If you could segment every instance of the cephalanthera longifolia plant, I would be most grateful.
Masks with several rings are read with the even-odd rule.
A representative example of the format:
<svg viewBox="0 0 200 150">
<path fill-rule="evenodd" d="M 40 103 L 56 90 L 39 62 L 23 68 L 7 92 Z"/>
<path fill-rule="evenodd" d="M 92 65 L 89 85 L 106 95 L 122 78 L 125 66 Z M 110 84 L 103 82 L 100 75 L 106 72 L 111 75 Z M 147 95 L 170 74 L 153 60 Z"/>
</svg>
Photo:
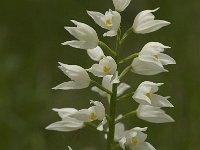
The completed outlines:
<svg viewBox="0 0 200 150">
<path fill-rule="evenodd" d="M 104 105 L 99 101 L 90 100 L 91 107 L 84 109 L 78 110 L 74 108 L 70 108 L 52 109 L 60 115 L 61 120 L 50 125 L 45 129 L 67 132 L 78 130 L 87 126 L 94 128 L 98 131 L 104 133 L 107 141 L 106 149 L 109 150 L 119 148 L 123 149 L 128 148 L 132 150 L 156 150 L 150 143 L 146 142 L 147 134 L 143 133 L 147 130 L 147 127 L 135 127 L 126 131 L 124 124 L 120 122 L 135 114 L 138 118 L 152 123 L 160 123 L 173 122 L 175 121 L 160 108 L 165 107 L 174 107 L 168 100 L 169 96 L 165 97 L 157 94 L 159 87 L 164 84 L 147 81 L 142 82 L 135 91 L 130 92 L 126 92 L 131 86 L 125 83 L 121 82 L 127 73 L 131 72 L 142 75 L 154 75 L 163 72 L 168 72 L 163 66 L 170 64 L 176 64 L 175 60 L 169 56 L 163 53 L 165 49 L 171 48 L 158 42 L 150 42 L 145 45 L 140 52 L 131 55 L 123 59 L 120 58 L 119 54 L 121 45 L 123 44 L 127 37 L 133 33 L 140 34 L 144 34 L 156 31 L 165 26 L 169 25 L 169 22 L 162 20 L 155 20 L 153 13 L 159 9 L 149 10 L 144 10 L 137 15 L 131 27 L 123 34 L 120 29 L 121 17 L 120 13 L 130 4 L 131 0 L 113 0 L 115 11 L 110 10 L 103 14 L 99 12 L 91 11 L 87 11 L 88 15 L 101 27 L 108 31 L 102 36 L 116 37 L 116 47 L 113 49 L 99 39 L 95 30 L 86 24 L 74 20 L 70 20 L 76 27 L 65 27 L 66 30 L 78 40 L 67 41 L 61 44 L 71 46 L 75 48 L 85 49 L 92 60 L 96 62 L 91 68 L 85 69 L 79 66 L 64 64 L 59 62 L 59 69 L 72 80 L 71 81 L 65 82 L 53 88 L 54 89 L 68 90 L 75 89 L 81 89 L 86 88 L 92 85 L 91 90 L 98 93 L 104 98 L 108 100 L 109 110 L 105 110 Z M 116 116 L 117 111 L 116 106 L 118 102 L 122 101 L 127 98 L 131 98 L 139 104 L 138 108 L 123 115 Z M 120 65 L 131 60 L 133 61 L 121 72 L 117 71 Z M 92 73 L 94 76 L 102 78 L 102 84 L 100 84 L 90 77 L 88 73 Z M 71 146 L 67 148 L 71 150 Z"/>
</svg>

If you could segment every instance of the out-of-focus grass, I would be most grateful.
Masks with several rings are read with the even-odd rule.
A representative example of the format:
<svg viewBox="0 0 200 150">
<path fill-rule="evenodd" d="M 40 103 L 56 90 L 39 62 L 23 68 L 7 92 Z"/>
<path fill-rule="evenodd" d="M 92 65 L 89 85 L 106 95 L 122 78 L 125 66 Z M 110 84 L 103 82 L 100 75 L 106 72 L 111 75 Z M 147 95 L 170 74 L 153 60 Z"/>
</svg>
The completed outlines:
<svg viewBox="0 0 200 150">
<path fill-rule="evenodd" d="M 73 38 L 62 28 L 65 26 L 71 26 L 70 19 L 74 19 L 88 24 L 94 27 L 98 31 L 100 39 L 104 30 L 97 26 L 86 13 L 86 10 L 94 10 L 103 12 L 113 7 L 111 0 L 94 1 L 90 0 L 61 0 L 57 1 L 53 0 L 23 0 L 19 1 L 9 0 L 1 0 L 0 11 L 0 65 L 1 63 L 0 75 L 0 149 L 5 150 L 57 150 L 66 149 L 67 145 L 71 145 L 75 150 L 83 149 L 87 150 L 94 149 L 104 149 L 105 143 L 103 136 L 95 131 L 87 128 L 80 131 L 69 133 L 64 133 L 44 130 L 45 126 L 60 119 L 55 112 L 50 109 L 54 107 L 69 107 L 84 108 L 89 106 L 89 99 L 99 100 L 107 104 L 102 98 L 88 89 L 73 91 L 54 91 L 50 88 L 69 79 L 56 68 L 58 61 L 70 64 L 77 64 L 87 68 L 91 66 L 93 62 L 88 57 L 84 50 L 79 50 L 66 46 L 61 46 L 60 43 Z M 176 119 L 176 123 L 168 124 L 152 124 L 133 118 L 126 121 L 126 127 L 130 128 L 134 126 L 148 126 L 148 139 L 158 150 L 197 150 L 200 148 L 199 144 L 200 134 L 199 128 L 200 120 L 200 103 L 199 99 L 200 83 L 200 64 L 199 60 L 200 56 L 200 4 L 199 0 L 187 1 L 173 0 L 169 1 L 139 0 L 134 0 L 127 10 L 122 13 L 123 21 L 122 25 L 124 29 L 132 25 L 133 19 L 138 12 L 145 9 L 153 9 L 157 7 L 162 7 L 156 14 L 157 18 L 164 19 L 171 21 L 172 25 L 154 33 L 145 35 L 134 35 L 126 41 L 125 46 L 122 47 L 121 57 L 139 51 L 148 41 L 157 41 L 173 47 L 165 52 L 173 56 L 177 61 L 177 65 L 167 67 L 171 72 L 149 77 L 130 74 L 126 80 L 129 83 L 135 88 L 144 80 L 148 80 L 156 82 L 164 82 L 165 84 L 159 91 L 164 95 L 171 95 L 171 100 L 175 108 L 165 110 Z M 118 113 L 124 113 L 137 107 L 137 106 L 132 100 L 122 103 L 118 109 Z M 110 38 L 101 39 L 113 46 L 114 44 Z"/>
</svg>

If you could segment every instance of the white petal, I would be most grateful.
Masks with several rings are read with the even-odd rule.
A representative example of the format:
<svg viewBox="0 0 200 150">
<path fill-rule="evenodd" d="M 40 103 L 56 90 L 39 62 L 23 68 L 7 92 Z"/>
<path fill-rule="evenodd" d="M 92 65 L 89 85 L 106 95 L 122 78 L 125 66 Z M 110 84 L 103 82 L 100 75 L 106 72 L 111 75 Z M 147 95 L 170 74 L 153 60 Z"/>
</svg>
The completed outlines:
<svg viewBox="0 0 200 150">
<path fill-rule="evenodd" d="M 104 117 L 103 121 L 98 125 L 97 130 L 102 131 L 103 131 L 103 126 L 107 123 L 107 119 Z"/>
<path fill-rule="evenodd" d="M 107 93 L 103 91 L 97 87 L 92 87 L 91 90 L 99 94 L 100 96 L 105 97 L 107 96 Z"/>
<path fill-rule="evenodd" d="M 138 118 L 139 118 L 146 121 L 154 123 L 161 123 L 174 122 L 174 119 L 170 117 L 170 116 L 165 113 L 166 112 L 162 110 L 158 107 L 155 107 L 147 105 L 139 105 L 138 109 L 137 110 L 137 114 Z"/>
<path fill-rule="evenodd" d="M 164 69 L 164 68 L 160 62 L 155 58 L 151 56 L 140 56 L 138 59 L 138 57 L 133 60 L 132 65 L 132 69 L 133 67 L 132 71 L 138 74 L 145 75 L 153 75 L 158 74 L 162 72 L 168 72 L 168 70 Z"/>
<path fill-rule="evenodd" d="M 157 55 L 162 52 L 164 52 L 165 49 L 170 48 L 169 46 L 166 46 L 158 42 L 148 42 L 142 49 L 140 53 L 140 55 Z"/>
<path fill-rule="evenodd" d="M 62 118 L 68 117 L 68 116 L 77 112 L 79 110 L 72 108 L 63 108 L 59 109 L 55 108 L 52 110 L 59 113 L 57 114 Z"/>
<path fill-rule="evenodd" d="M 120 83 L 118 87 L 117 88 L 117 96 L 118 96 L 122 95 L 125 91 L 129 89 L 131 86 L 125 83 Z"/>
<path fill-rule="evenodd" d="M 77 82 L 71 81 L 67 81 L 69 82 L 64 82 L 60 84 L 53 88 L 52 89 L 56 90 L 60 89 L 61 90 L 65 90 L 78 89 L 82 89 L 87 87 L 90 85 L 78 84 Z"/>
<path fill-rule="evenodd" d="M 112 37 L 117 35 L 117 31 L 112 30 L 110 31 L 109 31 L 103 34 L 104 37 L 109 36 L 107 37 Z"/>
<path fill-rule="evenodd" d="M 102 49 L 98 46 L 97 47 L 93 49 L 89 49 L 88 48 L 87 53 L 91 59 L 95 61 L 99 61 L 103 58 L 105 57 L 105 56 Z"/>
<path fill-rule="evenodd" d="M 68 148 L 69 150 L 73 150 L 72 149 L 69 145 Z"/>
<path fill-rule="evenodd" d="M 114 133 L 115 137 L 114 138 L 117 143 L 124 135 L 125 133 L 125 127 L 123 123 L 117 123 L 115 126 L 115 135 Z"/>
<path fill-rule="evenodd" d="M 143 24 L 141 24 L 141 25 L 134 29 L 136 33 L 144 34 L 153 32 L 159 30 L 161 28 L 166 26 L 170 24 L 171 23 L 163 20 L 153 20 L 148 22 L 147 22 Z"/>
<path fill-rule="evenodd" d="M 92 16 L 92 18 L 97 24 L 103 28 L 107 29 L 106 25 L 105 24 L 105 18 L 104 14 L 103 14 L 99 12 L 91 11 L 87 11 L 88 14 L 91 18 Z"/>
<path fill-rule="evenodd" d="M 56 122 L 51 124 L 52 125 L 47 126 L 46 129 L 49 130 L 63 131 L 65 132 L 74 131 L 82 128 L 83 126 L 83 122 L 73 118 L 67 117 L 66 116 L 65 120 Z"/>
<path fill-rule="evenodd" d="M 116 10 L 120 12 L 124 11 L 130 3 L 132 1 L 130 0 L 113 0 L 113 4 L 114 4 Z"/>
<path fill-rule="evenodd" d="M 172 64 L 176 64 L 176 61 L 171 57 L 165 54 L 160 53 L 158 56 L 159 61 L 164 65 Z"/>
<path fill-rule="evenodd" d="M 85 41 L 80 41 L 75 40 L 71 41 L 67 41 L 61 44 L 64 45 L 68 45 L 75 48 L 84 49 L 91 49 L 96 48 L 98 44 L 94 43 L 89 43 Z"/>
<path fill-rule="evenodd" d="M 105 108 L 102 103 L 97 101 L 92 101 L 91 99 L 91 103 L 95 105 L 95 107 L 94 108 L 97 115 L 97 119 L 99 120 L 103 120 L 105 117 Z"/>
<path fill-rule="evenodd" d="M 70 117 L 77 119 L 84 122 L 90 122 L 91 120 L 90 115 L 90 111 L 87 109 L 83 109 L 79 110 L 75 113 L 70 115 Z"/>
<path fill-rule="evenodd" d="M 155 94 L 153 94 L 151 97 L 152 106 L 159 107 L 175 107 L 167 100 L 168 98 L 169 97 L 165 97 Z"/>
<path fill-rule="evenodd" d="M 125 149 L 126 138 L 124 136 L 119 142 L 120 147 L 123 149 Z"/>
</svg>

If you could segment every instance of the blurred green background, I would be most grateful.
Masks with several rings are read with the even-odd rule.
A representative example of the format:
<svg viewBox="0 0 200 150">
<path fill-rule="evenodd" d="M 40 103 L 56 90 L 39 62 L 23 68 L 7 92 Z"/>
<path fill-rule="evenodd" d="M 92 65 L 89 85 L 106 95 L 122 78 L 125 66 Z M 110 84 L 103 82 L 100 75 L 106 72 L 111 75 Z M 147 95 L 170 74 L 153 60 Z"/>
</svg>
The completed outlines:
<svg viewBox="0 0 200 150">
<path fill-rule="evenodd" d="M 51 90 L 52 87 L 64 81 L 70 80 L 61 72 L 57 69 L 58 61 L 69 64 L 76 64 L 88 68 L 94 63 L 89 58 L 84 50 L 75 49 L 68 46 L 62 46 L 60 43 L 74 38 L 63 29 L 64 26 L 73 26 L 69 20 L 74 19 L 88 24 L 98 31 L 99 38 L 111 46 L 115 45 L 112 38 L 102 38 L 102 33 L 105 31 L 95 24 L 91 18 L 86 14 L 86 10 L 92 10 L 104 12 L 113 7 L 112 0 L 17 0 L 0 0 L 0 90 L 0 150 L 66 150 L 68 145 L 72 146 L 74 150 L 101 150 L 105 149 L 105 141 L 102 135 L 94 130 L 86 128 L 76 132 L 67 133 L 52 131 L 46 131 L 44 128 L 51 123 L 60 119 L 55 112 L 51 111 L 51 108 L 74 107 L 79 109 L 89 107 L 89 99 L 99 100 L 107 104 L 97 93 L 91 93 L 89 89 L 70 91 L 55 91 Z M 200 128 L 200 102 L 199 98 L 200 86 L 200 0 L 194 0 L 190 1 L 176 0 L 157 1 L 153 0 L 134 0 L 122 15 L 122 26 L 124 30 L 131 26 L 137 13 L 145 9 L 152 9 L 162 7 L 156 14 L 157 18 L 171 21 L 172 25 L 150 34 L 142 35 L 132 35 L 126 42 L 122 49 L 121 57 L 124 57 L 131 53 L 139 51 L 148 41 L 158 41 L 173 48 L 166 52 L 177 60 L 177 65 L 168 66 L 169 72 L 150 77 L 137 75 L 130 73 L 126 81 L 135 88 L 144 80 L 149 80 L 155 82 L 163 82 L 166 84 L 161 88 L 159 93 L 166 96 L 170 95 L 175 108 L 165 110 L 177 121 L 175 123 L 167 124 L 153 124 L 141 121 L 134 117 L 125 121 L 127 129 L 136 126 L 148 126 L 148 141 L 159 150 L 199 150 Z M 138 107 L 132 100 L 121 103 L 117 113 L 124 113 Z"/>
</svg>

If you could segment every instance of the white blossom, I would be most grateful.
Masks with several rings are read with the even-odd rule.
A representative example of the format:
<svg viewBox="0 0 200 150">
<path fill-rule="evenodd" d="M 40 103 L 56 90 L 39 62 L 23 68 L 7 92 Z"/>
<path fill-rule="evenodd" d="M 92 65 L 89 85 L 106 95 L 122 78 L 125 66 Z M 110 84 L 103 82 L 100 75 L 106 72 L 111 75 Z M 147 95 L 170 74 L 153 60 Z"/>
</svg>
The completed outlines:
<svg viewBox="0 0 200 150">
<path fill-rule="evenodd" d="M 102 86 L 109 90 L 110 91 L 112 91 L 112 87 L 113 83 L 112 79 L 112 75 L 105 75 L 107 76 L 103 77 L 102 84 Z M 124 92 L 130 88 L 130 85 L 129 85 L 125 83 L 120 83 L 117 88 L 117 96 L 119 96 L 123 94 Z M 93 91 L 99 93 L 102 97 L 106 97 L 110 95 L 108 94 L 97 87 L 96 88 L 95 86 L 90 89 Z"/>
<path fill-rule="evenodd" d="M 96 76 L 99 77 L 103 77 L 107 75 L 115 75 L 116 73 L 117 65 L 115 61 L 112 57 L 108 56 L 106 57 L 105 57 L 99 61 L 99 64 L 97 64 L 91 65 L 93 66 L 89 69 L 87 70 L 92 73 Z"/>
<path fill-rule="evenodd" d="M 125 147 L 128 147 L 132 150 L 155 150 L 155 149 L 150 143 L 146 142 L 147 136 L 147 134 L 143 133 L 143 132 L 147 130 L 147 127 L 144 128 L 136 127 L 130 130 L 125 130 L 124 124 L 122 123 L 117 123 L 115 126 L 115 142 L 119 142 L 120 147 L 123 149 L 125 149 Z"/>
<path fill-rule="evenodd" d="M 104 36 L 116 36 L 117 34 L 117 32 L 120 26 L 121 20 L 121 15 L 116 11 L 114 11 L 110 10 L 106 12 L 105 15 L 99 12 L 91 11 L 87 11 L 87 12 L 98 25 L 105 29 L 110 30 L 102 35 Z"/>
<path fill-rule="evenodd" d="M 115 142 L 119 142 L 120 141 L 123 136 L 124 138 L 125 132 L 125 127 L 123 123 L 118 123 L 115 125 L 115 129 L 114 138 Z"/>
<path fill-rule="evenodd" d="M 169 71 L 164 68 L 164 65 L 172 64 L 176 64 L 176 62 L 174 59 L 167 55 L 161 52 L 164 52 L 164 49 L 169 48 L 171 48 L 158 42 L 150 42 L 146 44 L 139 53 L 138 57 L 135 58 L 132 63 L 133 71 L 134 72 L 138 74 L 145 75 L 154 75 L 163 72 L 167 72 Z"/>
<path fill-rule="evenodd" d="M 159 8 L 152 10 L 145 10 L 139 13 L 136 17 L 133 24 L 133 29 L 135 33 L 143 34 L 153 32 L 160 29 L 161 28 L 170 24 L 170 22 L 162 20 L 155 20 L 155 16 L 152 13 L 152 12 L 156 12 Z"/>
<path fill-rule="evenodd" d="M 144 105 L 149 105 L 157 107 L 173 107 L 173 106 L 167 99 L 170 97 L 165 97 L 155 94 L 158 90 L 160 85 L 161 87 L 162 83 L 155 83 L 147 81 L 145 81 L 141 83 L 136 90 L 132 98 L 137 102 Z"/>
<path fill-rule="evenodd" d="M 102 121 L 98 127 L 97 129 L 99 130 L 103 130 L 103 125 L 105 125 L 107 121 L 105 118 L 105 109 L 102 103 L 97 101 L 93 101 L 89 102 L 95 106 L 92 106 L 87 109 L 83 109 L 79 110 L 72 108 L 65 108 L 57 109 L 55 108 L 52 110 L 56 111 L 61 118 L 63 120 L 53 123 L 47 127 L 45 128 L 49 130 L 64 131 L 66 132 L 73 131 L 83 128 L 85 122 L 90 122 L 96 120 Z"/>
<path fill-rule="evenodd" d="M 98 46 L 98 42 L 99 42 L 97 34 L 95 30 L 91 27 L 83 23 L 75 21 L 76 20 L 70 20 L 78 27 L 65 27 L 66 30 L 72 35 L 79 40 L 68 41 L 61 44 L 66 45 L 68 45 L 76 48 L 85 49 L 92 49 L 97 47 Z"/>
<path fill-rule="evenodd" d="M 46 127 L 47 130 L 51 130 L 62 131 L 67 132 L 74 131 L 80 129 L 84 127 L 84 122 L 75 118 L 67 117 L 66 116 L 63 120 L 53 123 Z"/>
<path fill-rule="evenodd" d="M 63 71 L 63 73 L 69 77 L 72 81 L 65 82 L 53 88 L 54 89 L 70 90 L 71 89 L 82 89 L 88 87 L 90 84 L 91 79 L 90 78 L 87 72 L 84 68 L 81 67 L 76 65 L 72 65 L 64 64 L 59 62 L 60 66 L 59 65 L 59 69 Z"/>
<path fill-rule="evenodd" d="M 128 6 L 130 4 L 131 0 L 113 0 L 113 5 L 114 3 L 115 9 L 116 11 L 121 12 L 125 10 Z"/>
<path fill-rule="evenodd" d="M 139 54 L 139 56 L 144 55 L 155 57 L 162 65 L 175 64 L 176 64 L 176 61 L 171 57 L 161 52 L 164 52 L 165 49 L 169 49 L 171 47 L 167 46 L 166 46 L 158 42 L 150 42 L 146 44 L 142 49 Z"/>
<path fill-rule="evenodd" d="M 132 71 L 137 74 L 144 75 L 153 75 L 158 74 L 162 72 L 168 72 L 168 70 L 166 70 L 157 58 L 151 56 L 145 55 L 141 55 L 141 56 L 134 58 L 134 59 L 131 65 L 132 67 Z"/>
<path fill-rule="evenodd" d="M 98 46 L 97 47 L 93 49 L 89 49 L 88 48 L 87 53 L 91 59 L 95 61 L 99 61 L 105 57 L 103 50 Z"/>
<path fill-rule="evenodd" d="M 69 150 L 73 150 L 72 149 L 69 145 L 68 148 Z"/>
<path fill-rule="evenodd" d="M 153 123 L 161 123 L 174 122 L 174 119 L 170 117 L 170 116 L 166 114 L 164 110 L 160 109 L 160 107 L 156 107 L 148 105 L 142 105 L 140 104 L 137 110 L 137 114 L 138 118 L 139 118 L 146 121 Z"/>
</svg>

